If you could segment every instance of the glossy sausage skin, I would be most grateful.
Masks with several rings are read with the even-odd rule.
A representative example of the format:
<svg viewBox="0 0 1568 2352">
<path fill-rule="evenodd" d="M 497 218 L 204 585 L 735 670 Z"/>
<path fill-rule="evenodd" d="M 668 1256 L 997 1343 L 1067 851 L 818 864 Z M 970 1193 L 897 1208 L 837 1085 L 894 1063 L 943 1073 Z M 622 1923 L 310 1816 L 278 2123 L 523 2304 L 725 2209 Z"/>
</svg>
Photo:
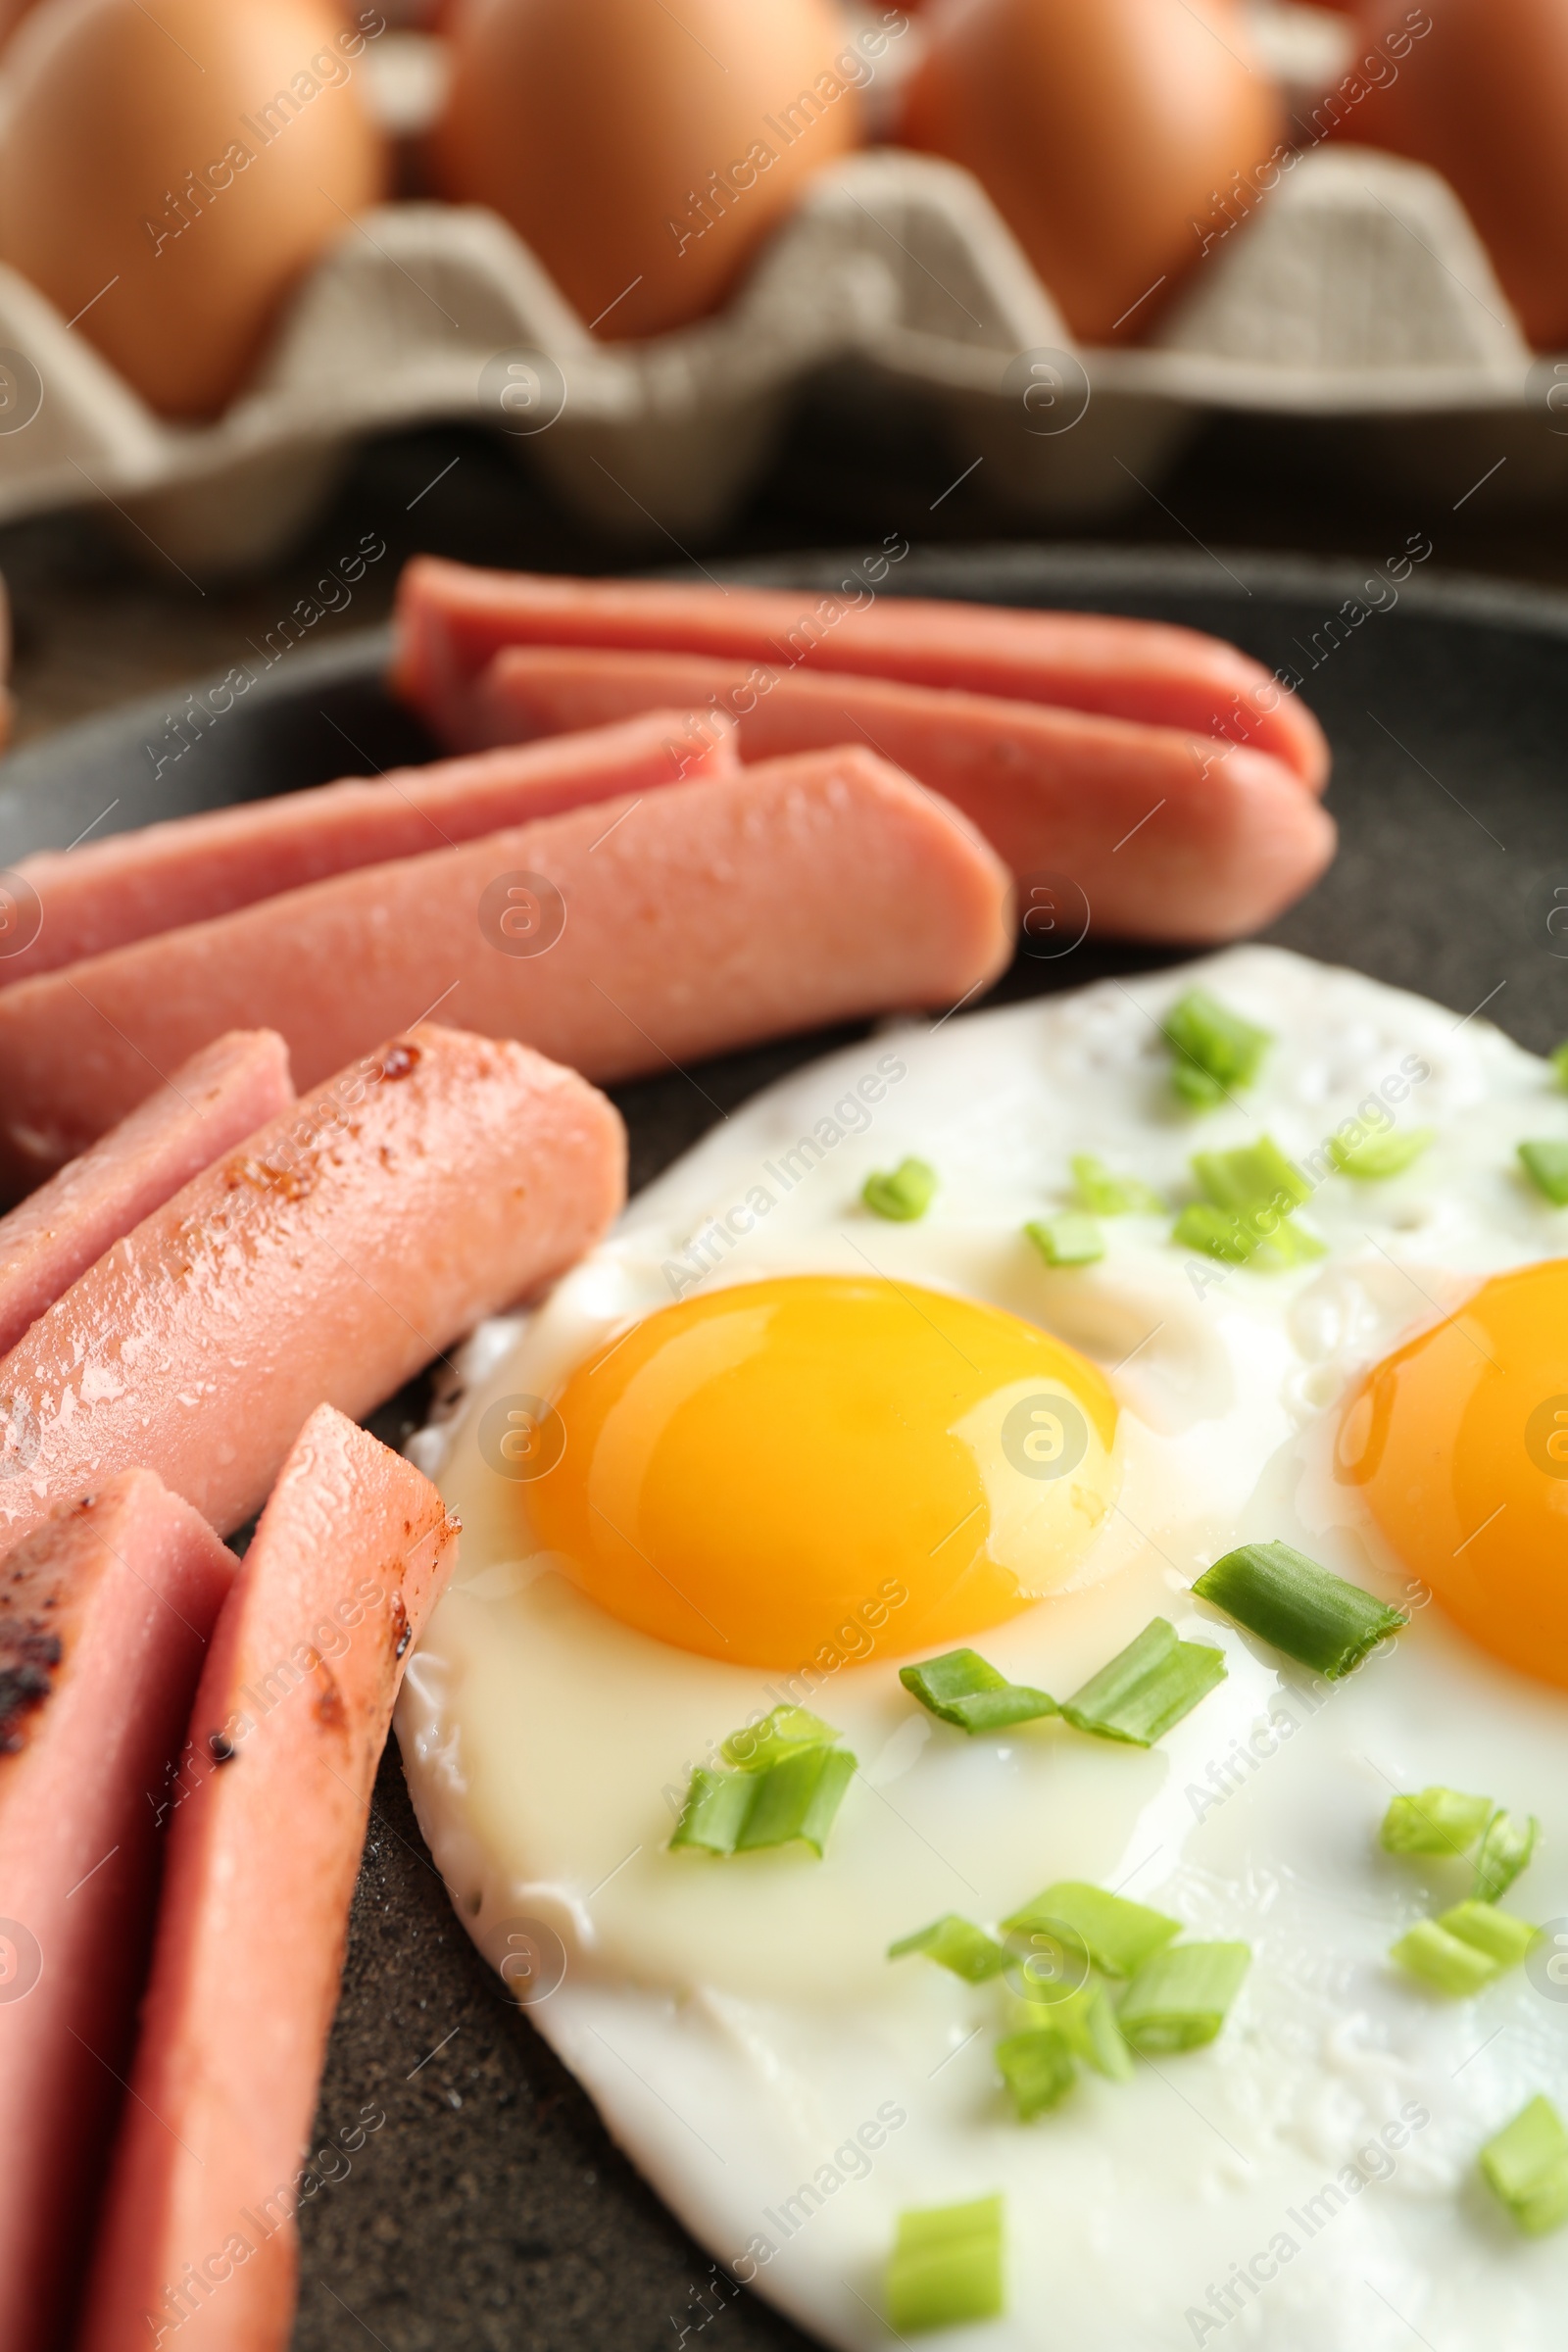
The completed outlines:
<svg viewBox="0 0 1568 2352">
<path fill-rule="evenodd" d="M 755 762 L 858 739 L 871 745 L 969 817 L 1026 887 L 1043 874 L 1066 878 L 1088 900 L 1097 931 L 1123 937 L 1200 944 L 1230 940 L 1260 928 L 1315 880 L 1334 853 L 1335 825 L 1293 771 L 1268 755 L 1222 740 L 1040 705 L 847 674 L 755 668 L 694 656 L 515 647 L 497 656 L 475 689 L 474 727 L 492 741 L 522 740 L 671 704 L 691 712 L 690 725 L 725 727 L 738 715 L 743 756 Z"/>
<path fill-rule="evenodd" d="M 624 1132 L 613 1106 L 578 1077 L 520 1046 L 424 1024 L 370 1053 L 211 1167 L 122 1241 L 49 1309 L 0 1366 L 0 1524 L 22 1532 L 58 1501 L 134 1462 L 147 1464 L 225 1534 L 259 1508 L 307 1414 L 323 1400 L 361 1417 L 485 1316 L 549 1283 L 603 1235 L 624 1200 Z"/>
<path fill-rule="evenodd" d="M 456 1563 L 457 1535 L 437 1493 L 416 1470 L 327 1406 L 313 1413 L 292 1447 L 215 1633 L 174 1785 L 166 1874 L 143 2025 L 117 2148 L 78 2352 L 125 2352 L 173 2342 L 194 2352 L 286 2352 L 295 2296 L 298 2204 L 320 2183 L 308 2170 L 308 2142 L 371 1791 L 407 1658 Z"/>
<path fill-rule="evenodd" d="M 102 1253 L 224 1152 L 282 1112 L 293 1100 L 285 1042 L 272 1030 L 232 1031 L 192 1056 L 116 1127 L 0 1220 L 0 1354 L 10 1350 L 36 1319 Z"/>
<path fill-rule="evenodd" d="M 883 592 L 852 576 L 841 592 L 583 579 L 479 570 L 428 556 L 408 564 L 399 584 L 392 683 L 446 742 L 463 743 L 472 687 L 498 651 L 514 644 L 691 653 L 759 664 L 854 672 L 1062 707 L 1240 741 L 1279 759 L 1315 791 L 1328 777 L 1329 748 L 1313 715 L 1261 665 L 1225 642 L 1183 627 L 1112 616 L 925 600 Z M 863 568 L 880 579 L 898 577 L 879 557 Z"/>
<path fill-rule="evenodd" d="M 952 1006 L 1006 964 L 1013 941 L 1011 878 L 967 820 L 868 751 L 852 748 L 666 787 L 651 797 L 606 802 L 435 855 L 355 872 L 35 980 L 0 995 L 0 1147 L 51 1136 L 58 1151 L 76 1151 L 144 1087 L 146 1065 L 170 1066 L 245 1010 L 283 1032 L 302 1087 L 367 1051 L 399 1013 L 438 1004 L 443 1018 L 488 1035 L 518 1037 L 597 1080 L 618 1079 L 845 1019 L 912 1006 Z"/>
<path fill-rule="evenodd" d="M 373 780 L 350 780 L 192 815 L 24 861 L 18 870 L 37 893 L 44 919 L 31 946 L 0 960 L 0 988 L 168 929 L 212 917 L 334 873 L 426 852 L 615 794 L 650 792 L 688 773 L 731 773 L 739 761 L 729 732 L 711 730 L 687 743 L 679 714 L 644 712 L 574 741 L 501 750 L 391 772 Z"/>
<path fill-rule="evenodd" d="M 60 1510 L 0 1559 L 0 2340 L 10 2352 L 53 2352 L 75 2296 L 131 2052 L 136 2010 L 148 1960 L 162 1838 L 160 1831 L 208 1641 L 238 1565 L 197 1513 L 145 1470 L 128 1470 Z"/>
</svg>

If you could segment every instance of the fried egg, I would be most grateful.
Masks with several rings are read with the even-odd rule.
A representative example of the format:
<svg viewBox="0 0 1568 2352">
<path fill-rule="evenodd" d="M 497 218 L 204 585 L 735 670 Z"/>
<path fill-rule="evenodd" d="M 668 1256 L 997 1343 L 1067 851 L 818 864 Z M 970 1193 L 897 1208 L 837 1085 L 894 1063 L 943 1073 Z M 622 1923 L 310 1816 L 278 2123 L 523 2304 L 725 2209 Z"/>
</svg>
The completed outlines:
<svg viewBox="0 0 1568 2352">
<path fill-rule="evenodd" d="M 1478 2150 L 1538 2092 L 1567 2107 L 1568 1641 L 1558 1644 L 1554 1560 L 1567 1495 L 1544 1421 L 1526 1459 L 1515 1424 L 1568 1403 L 1568 1218 L 1525 1179 L 1515 1146 L 1568 1138 L 1568 1100 L 1551 1069 L 1479 1019 L 1276 950 L 1247 947 L 1184 967 L 927 1026 L 896 1025 L 800 1072 L 718 1124 L 535 1309 L 476 1334 L 451 1410 L 413 1446 L 464 1522 L 462 1566 L 409 1669 L 397 1725 L 418 1817 L 461 1917 L 638 2165 L 712 2257 L 830 2346 L 886 2345 L 884 2272 L 903 2211 L 1004 2197 L 1006 2311 L 932 2341 L 1101 2352 L 1236 2342 L 1290 2352 L 1554 2348 L 1568 2287 L 1568 2234 L 1529 2240 L 1479 2181 Z M 996 2069 L 1010 1994 L 887 1948 L 950 1912 L 992 1930 L 1049 1884 L 1086 1880 L 1252 1953 L 1219 2037 L 1110 2082 L 1087 2070 L 1052 2111 L 1020 2124 Z M 1528 1962 L 1470 1999 L 1446 1999 L 1390 1962 L 1393 1942 L 1469 1889 L 1450 1862 L 1383 1852 L 1377 1830 L 1392 1796 L 1441 1784 L 1542 1817 L 1541 1847 L 1507 1906 L 1550 1931 Z M 1009 1682 L 1069 1695 L 1157 1618 L 1224 1654 L 1225 1679 L 1149 1749 L 1036 1721 L 971 1738 L 919 1706 L 897 1668 L 956 1646 L 974 1646 Z M 694 1771 L 722 1769 L 725 1739 L 788 1705 L 833 1725 L 858 1764 L 819 1857 L 803 1842 L 722 1856 L 669 1846 Z M 1409 1626 L 1342 1683 L 1319 1679 L 1192 1595 L 1195 1578 L 1239 1544 L 1282 1542 L 1408 1613 Z M 1267 1137 L 1306 1175 L 1297 1221 L 1320 1251 L 1279 1271 L 1220 1261 L 1172 1239 L 1195 1154 Z M 1197 986 L 1272 1037 L 1256 1082 L 1201 1115 L 1177 1102 L 1161 1021 Z M 1077 1154 L 1092 1154 L 1164 1202 L 1104 1220 L 1095 1263 L 1049 1265 L 1024 1229 L 1072 1205 Z M 930 1208 L 903 1222 L 868 1211 L 864 1184 L 911 1156 L 936 1172 Z M 1387 1180 L 1343 1174 L 1331 1145 L 1423 1129 L 1431 1143 Z M 1502 1405 L 1483 1375 L 1491 1353 L 1515 1383 Z"/>
</svg>

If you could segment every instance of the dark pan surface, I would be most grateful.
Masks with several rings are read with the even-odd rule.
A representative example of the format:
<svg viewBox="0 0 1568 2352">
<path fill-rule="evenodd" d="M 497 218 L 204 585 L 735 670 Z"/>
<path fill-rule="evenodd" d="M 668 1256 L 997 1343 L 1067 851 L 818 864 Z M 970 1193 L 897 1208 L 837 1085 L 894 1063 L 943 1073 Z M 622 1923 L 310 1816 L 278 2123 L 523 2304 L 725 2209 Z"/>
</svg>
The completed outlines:
<svg viewBox="0 0 1568 2352">
<path fill-rule="evenodd" d="M 322 2168 L 339 2176 L 303 2208 L 304 2275 L 294 2352 L 378 2344 L 387 2352 L 658 2352 L 714 2329 L 719 2352 L 805 2347 L 807 2339 L 759 2300 L 715 2287 L 712 2267 L 617 2153 L 577 2085 L 497 1989 L 456 1921 L 418 1837 L 394 1754 L 381 1771 L 314 2144 L 343 2149 Z M 1138 551 L 1004 548 L 914 554 L 889 575 L 888 591 L 1104 610 L 1185 622 L 1229 637 L 1272 666 L 1292 668 L 1333 740 L 1341 855 L 1325 880 L 1268 935 L 1277 942 L 1490 1017 L 1538 1052 L 1568 1034 L 1568 598 L 1414 574 L 1390 609 L 1391 583 L 1346 565 Z M 379 687 L 386 640 L 370 634 L 285 658 L 220 712 L 199 686 L 182 735 L 170 733 L 168 697 L 63 733 L 0 764 L 0 860 L 205 808 L 429 758 L 432 746 Z M 842 1038 L 811 1037 L 704 1066 L 701 1091 L 678 1075 L 617 1090 L 632 1132 L 634 1184 L 644 1184 L 728 1108 Z M 1168 959 L 1091 937 L 1059 962 L 1018 961 L 992 1001 L 1031 995 Z M 847 560 L 825 556 L 732 567 L 729 575 L 820 591 L 842 578 Z M 379 1432 L 396 1444 L 422 1413 L 414 1391 L 378 1415 Z"/>
</svg>

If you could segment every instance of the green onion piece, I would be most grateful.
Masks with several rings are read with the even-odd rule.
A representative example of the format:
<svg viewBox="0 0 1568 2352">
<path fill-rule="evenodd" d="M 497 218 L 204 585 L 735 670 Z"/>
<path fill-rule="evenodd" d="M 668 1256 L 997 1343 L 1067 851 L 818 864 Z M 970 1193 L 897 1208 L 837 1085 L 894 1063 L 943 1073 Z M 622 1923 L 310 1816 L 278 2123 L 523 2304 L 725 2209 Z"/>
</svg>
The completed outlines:
<svg viewBox="0 0 1568 2352">
<path fill-rule="evenodd" d="M 1568 1041 L 1554 1048 L 1549 1057 L 1559 1087 L 1568 1090 Z"/>
<path fill-rule="evenodd" d="M 1446 1932 L 1490 1956 L 1499 1973 L 1520 1964 L 1541 1932 L 1530 1923 L 1497 1909 L 1491 1901 L 1471 1898 L 1441 1914 L 1436 1924 Z"/>
<path fill-rule="evenodd" d="M 1493 1805 L 1490 1797 L 1472 1796 L 1442 1787 L 1431 1787 L 1415 1794 L 1397 1794 L 1391 1802 L 1381 1827 L 1380 1838 L 1383 1848 L 1389 1852 L 1460 1856 L 1471 1850 L 1492 1816 Z"/>
<path fill-rule="evenodd" d="M 1153 2055 L 1180 2052 L 1208 2043 L 1216 2037 L 1250 1963 L 1250 1946 L 1235 1941 L 1170 1945 L 1148 1962 L 1135 1976 L 1122 2002 L 1118 2020 L 1123 2035 L 1135 2050 Z"/>
<path fill-rule="evenodd" d="M 1102 1984 L 1091 1983 L 1052 2010 L 1052 2025 L 1064 2035 L 1075 2054 L 1108 2079 L 1122 2082 L 1131 2080 L 1135 2071 L 1132 2054 L 1123 2035 L 1111 2000 Z"/>
<path fill-rule="evenodd" d="M 1076 2080 L 1076 2063 L 1066 2038 L 1053 2028 L 1036 2029 L 1013 2034 L 996 2044 L 995 2059 L 1015 2106 L 1019 2120 L 1026 2122 L 1056 2104 Z"/>
<path fill-rule="evenodd" d="M 999 2195 L 967 2204 L 904 2212 L 899 2216 L 895 2248 L 888 2267 L 885 2283 L 886 2318 L 898 2334 L 920 2332 L 999 2316 L 1004 2307 L 1003 2273 L 1003 2198 Z"/>
<path fill-rule="evenodd" d="M 1179 1923 L 1168 1916 L 1084 1882 L 1063 1882 L 1051 1886 L 1002 1924 L 1004 1933 L 1021 1934 L 1052 1927 L 1064 1927 L 1083 1942 L 1095 1966 L 1110 1977 L 1131 1978 L 1179 1933 Z"/>
<path fill-rule="evenodd" d="M 1467 1997 L 1485 1987 L 1500 1971 L 1492 1956 L 1469 1942 L 1450 1934 L 1435 1920 L 1422 1920 L 1391 1947 L 1390 1957 L 1412 1974 L 1453 1998 Z"/>
<path fill-rule="evenodd" d="M 786 1843 L 798 1838 L 812 1846 L 820 1859 L 825 1838 L 857 1766 L 857 1759 L 844 1749 L 813 1742 L 760 1768 L 726 1773 L 699 1767 L 693 1774 L 683 1809 L 670 1842 L 671 1848 L 696 1847 L 723 1855 Z"/>
<path fill-rule="evenodd" d="M 1432 1126 L 1369 1137 L 1353 1147 L 1331 1138 L 1328 1147 L 1329 1155 L 1341 1173 L 1360 1181 L 1381 1181 L 1396 1176 L 1423 1154 L 1435 1138 L 1436 1131 Z"/>
<path fill-rule="evenodd" d="M 1097 1262 L 1104 1256 L 1104 1242 L 1094 1217 L 1078 1211 L 1063 1211 L 1052 1217 L 1027 1223 L 1023 1230 L 1048 1264 L 1054 1266 L 1073 1266 Z"/>
<path fill-rule="evenodd" d="M 1063 1717 L 1078 1731 L 1147 1748 L 1190 1712 L 1226 1675 L 1223 1652 L 1207 1645 L 1179 1642 L 1169 1621 L 1156 1617 L 1143 1633 L 1060 1707 Z"/>
<path fill-rule="evenodd" d="M 1568 1143 L 1553 1141 L 1522 1142 L 1518 1148 L 1518 1155 L 1527 1174 L 1538 1191 L 1554 1205 L 1568 1205 Z"/>
<path fill-rule="evenodd" d="M 842 1735 L 804 1708 L 781 1704 L 760 1723 L 745 1728 L 725 1740 L 720 1752 L 726 1761 L 740 1770 L 754 1772 L 767 1769 L 784 1757 L 803 1748 L 834 1743 Z"/>
<path fill-rule="evenodd" d="M 1165 1205 L 1159 1195 L 1140 1179 L 1113 1175 L 1103 1161 L 1090 1154 L 1073 1155 L 1070 1167 L 1083 1208 L 1101 1218 L 1137 1213 L 1162 1213 Z"/>
<path fill-rule="evenodd" d="M 970 1649 L 959 1649 L 900 1671 L 900 1681 L 930 1712 L 972 1735 L 1057 1713 L 1056 1702 L 1041 1690 L 1009 1684 L 1000 1672 Z"/>
<path fill-rule="evenodd" d="M 1480 1903 L 1493 1904 L 1516 1881 L 1530 1861 L 1541 1830 L 1536 1816 L 1521 1816 L 1499 1810 L 1487 1826 L 1478 1857 L 1473 1896 Z"/>
<path fill-rule="evenodd" d="M 894 1959 L 912 1954 L 920 1954 L 971 1984 L 980 1984 L 1000 1974 L 1007 1965 L 1009 1953 L 982 1931 L 957 1915 L 948 1914 L 926 1928 L 888 1946 L 887 1958 Z"/>
<path fill-rule="evenodd" d="M 929 1164 L 917 1158 L 907 1156 L 895 1171 L 874 1173 L 866 1179 L 862 1192 L 863 1204 L 876 1215 L 894 1221 L 916 1221 L 925 1214 L 937 1190 L 937 1175 Z"/>
<path fill-rule="evenodd" d="M 1191 1163 L 1204 1197 L 1216 1206 L 1242 1211 L 1271 1203 L 1283 1209 L 1303 1204 L 1315 1189 L 1300 1170 L 1266 1135 L 1257 1144 L 1225 1152 L 1196 1153 Z"/>
<path fill-rule="evenodd" d="M 857 1759 L 846 1750 L 817 1745 L 796 1753 L 761 1773 L 744 1775 L 758 1793 L 735 1845 L 738 1851 L 773 1846 L 800 1839 L 812 1847 L 820 1859 L 828 1832 L 857 1767 Z"/>
<path fill-rule="evenodd" d="M 756 1782 L 748 1775 L 699 1768 L 694 1771 L 680 1818 L 670 1840 L 670 1848 L 697 1847 L 724 1855 L 733 1853 L 755 1797 Z"/>
<path fill-rule="evenodd" d="M 1172 1084 L 1179 1098 L 1195 1108 L 1210 1108 L 1225 1099 L 1230 1090 L 1250 1086 L 1272 1040 L 1269 1033 L 1246 1021 L 1204 991 L 1195 989 L 1179 999 L 1162 1023 L 1162 1034 L 1173 1054 Z"/>
<path fill-rule="evenodd" d="M 1568 2222 L 1568 2132 L 1551 2102 L 1539 2094 L 1500 2132 L 1482 2148 L 1479 2161 L 1486 2181 L 1525 2234 L 1544 2235 Z"/>
<path fill-rule="evenodd" d="M 1346 1676 L 1382 1642 L 1408 1623 L 1406 1616 L 1286 1545 L 1274 1543 L 1240 1546 L 1223 1557 L 1197 1579 L 1193 1592 L 1292 1657 L 1335 1681 Z"/>
<path fill-rule="evenodd" d="M 1263 1203 L 1246 1212 L 1223 1209 L 1209 1202 L 1192 1203 L 1182 1211 L 1173 1228 L 1172 1241 L 1236 1266 L 1257 1262 L 1259 1271 L 1277 1272 L 1324 1255 L 1326 1246 L 1284 1214 Z"/>
</svg>

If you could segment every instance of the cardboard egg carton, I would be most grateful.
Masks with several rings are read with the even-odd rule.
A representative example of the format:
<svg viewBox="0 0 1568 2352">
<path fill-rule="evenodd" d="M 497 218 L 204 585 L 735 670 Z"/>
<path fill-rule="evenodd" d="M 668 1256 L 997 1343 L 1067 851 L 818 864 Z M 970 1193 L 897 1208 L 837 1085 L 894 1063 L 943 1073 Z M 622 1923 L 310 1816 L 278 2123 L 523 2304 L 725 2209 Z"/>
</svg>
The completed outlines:
<svg viewBox="0 0 1568 2352">
<path fill-rule="evenodd" d="M 1080 350 L 998 213 L 969 174 L 939 160 L 879 147 L 855 155 L 819 178 L 721 317 L 638 345 L 597 342 L 510 226 L 482 209 L 401 202 L 370 213 L 324 258 L 297 294 L 253 382 L 220 421 L 200 427 L 163 422 L 32 286 L 0 267 L 0 520 L 104 500 L 166 559 L 201 579 L 267 564 L 309 524 L 359 435 L 449 418 L 490 424 L 576 512 L 638 550 L 717 531 L 766 463 L 801 380 L 832 365 L 933 404 L 951 421 L 955 472 L 982 458 L 991 490 L 1043 522 L 1091 524 L 1147 498 L 1204 420 L 1217 413 L 1292 419 L 1334 444 L 1335 463 L 1396 488 L 1454 497 L 1491 468 L 1499 494 L 1534 501 L 1568 490 L 1568 368 L 1532 355 L 1459 201 L 1434 172 L 1372 151 L 1335 144 L 1301 152 L 1267 195 L 1233 191 L 1194 232 L 1198 258 L 1183 287 L 1139 346 Z"/>
</svg>

